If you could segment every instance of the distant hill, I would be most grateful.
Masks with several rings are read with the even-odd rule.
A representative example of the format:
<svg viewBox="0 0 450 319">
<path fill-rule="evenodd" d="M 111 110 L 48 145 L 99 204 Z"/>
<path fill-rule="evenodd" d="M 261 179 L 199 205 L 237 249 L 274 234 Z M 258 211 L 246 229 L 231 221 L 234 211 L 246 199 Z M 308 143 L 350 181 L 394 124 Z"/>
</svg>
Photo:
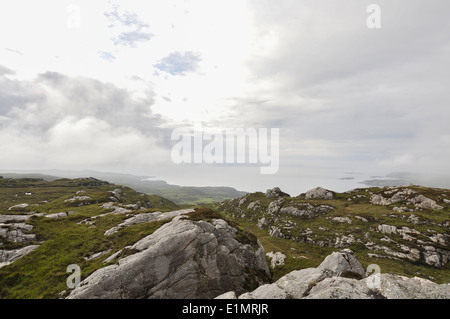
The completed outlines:
<svg viewBox="0 0 450 319">
<path fill-rule="evenodd" d="M 239 191 L 231 187 L 205 187 L 183 186 L 169 184 L 162 180 L 150 180 L 154 176 L 139 176 L 128 174 L 113 173 L 107 172 L 102 172 L 91 170 L 74 171 L 66 170 L 46 170 L 37 172 L 23 171 L 12 173 L 0 173 L 0 176 L 7 178 L 21 178 L 25 177 L 32 178 L 40 178 L 51 181 L 61 178 L 69 178 L 92 177 L 109 182 L 126 186 L 140 192 L 161 196 L 170 200 L 177 204 L 208 204 L 212 203 L 244 196 L 247 192 Z"/>
<path fill-rule="evenodd" d="M 408 172 L 395 172 L 388 174 L 384 177 L 381 176 L 373 177 L 373 179 L 363 181 L 362 184 L 369 186 L 381 187 L 388 186 L 396 186 L 417 185 L 421 185 L 427 187 L 446 188 L 450 188 L 450 176 L 445 174 L 425 174 L 420 174 Z"/>
<path fill-rule="evenodd" d="M 61 177 L 43 174 L 37 173 L 29 173 L 25 174 L 19 173 L 0 173 L 0 177 L 12 179 L 25 178 L 30 178 L 43 179 L 47 181 L 53 181 L 61 178 Z"/>
</svg>

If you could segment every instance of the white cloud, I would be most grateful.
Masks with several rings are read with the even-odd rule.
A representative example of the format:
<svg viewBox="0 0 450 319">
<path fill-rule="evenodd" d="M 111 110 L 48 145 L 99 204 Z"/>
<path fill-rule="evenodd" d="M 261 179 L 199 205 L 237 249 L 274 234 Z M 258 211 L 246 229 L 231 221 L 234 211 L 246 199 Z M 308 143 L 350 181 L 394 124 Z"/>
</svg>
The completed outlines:
<svg viewBox="0 0 450 319">
<path fill-rule="evenodd" d="M 58 154 L 67 140 L 81 153 L 93 151 L 90 165 L 101 165 L 103 153 L 105 163 L 117 162 L 117 167 L 130 167 L 130 162 L 121 150 L 115 155 L 106 152 L 114 140 L 146 150 L 146 141 L 162 155 L 169 148 L 168 137 L 172 128 L 203 120 L 209 127 L 280 127 L 281 157 L 279 178 L 298 178 L 305 167 L 345 171 L 354 168 L 369 170 L 411 169 L 447 171 L 450 158 L 447 132 L 449 113 L 448 98 L 450 55 L 448 1 L 380 0 L 382 28 L 378 30 L 368 29 L 366 23 L 368 1 L 265 0 L 131 1 L 77 1 L 81 16 L 79 28 L 68 28 L 67 23 L 69 1 L 45 0 L 38 2 L 19 0 L 12 3 L 0 5 L 0 65 L 0 137 L 7 144 L 10 155 L 3 157 L 0 164 L 13 163 L 14 155 L 25 154 L 23 161 L 30 164 L 49 160 L 42 148 Z M 231 178 L 224 169 L 221 178 Z M 83 132 L 94 136 L 88 141 Z M 65 157 L 54 157 L 63 163 Z"/>
</svg>

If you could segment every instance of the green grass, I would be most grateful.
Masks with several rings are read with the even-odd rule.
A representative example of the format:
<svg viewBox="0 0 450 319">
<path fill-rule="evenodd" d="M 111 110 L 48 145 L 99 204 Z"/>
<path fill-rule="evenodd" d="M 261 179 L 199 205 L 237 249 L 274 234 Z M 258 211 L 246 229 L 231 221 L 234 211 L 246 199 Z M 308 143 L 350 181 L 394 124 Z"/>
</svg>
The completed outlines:
<svg viewBox="0 0 450 319">
<path fill-rule="evenodd" d="M 131 215 L 156 211 L 166 211 L 194 206 L 190 205 L 180 206 L 158 195 L 148 195 L 136 192 L 130 188 L 88 179 L 61 179 L 48 182 L 38 179 L 29 178 L 25 179 L 0 179 L 0 214 L 26 214 L 32 212 L 51 213 L 73 211 L 78 213 L 65 218 L 55 219 L 34 216 L 27 222 L 35 228 L 30 232 L 37 235 L 37 240 L 33 244 L 41 244 L 38 249 L 8 266 L 0 268 L 0 298 L 58 298 L 58 294 L 67 289 L 66 282 L 69 275 L 66 270 L 70 264 L 80 265 L 82 280 L 104 265 L 103 260 L 121 249 L 120 259 L 136 252 L 125 248 L 151 234 L 169 220 L 151 223 L 145 223 L 129 226 L 110 236 L 104 236 L 105 231 L 121 223 L 131 216 L 110 214 L 95 220 L 94 224 L 78 224 L 82 220 L 109 212 L 98 206 L 110 201 L 111 191 L 120 187 L 123 193 L 120 204 L 149 203 L 148 208 L 131 212 Z M 366 233 L 370 232 L 370 239 L 377 244 L 395 249 L 396 245 L 380 240 L 387 235 L 375 231 L 380 223 L 400 227 L 404 226 L 418 230 L 422 235 L 410 235 L 426 242 L 431 232 L 448 233 L 448 229 L 440 225 L 450 220 L 450 207 L 440 210 L 425 210 L 413 213 L 422 221 L 427 221 L 428 225 L 412 225 L 406 221 L 411 213 L 399 213 L 392 210 L 393 206 L 405 206 L 401 203 L 387 206 L 378 206 L 369 204 L 370 196 L 364 188 L 348 193 L 335 193 L 335 200 L 308 200 L 301 196 L 285 199 L 286 206 L 304 203 L 331 205 L 334 210 L 309 218 L 276 215 L 271 221 L 272 225 L 282 227 L 288 221 L 294 222 L 296 226 L 289 231 L 290 236 L 299 237 L 308 228 L 313 231 L 315 241 L 326 241 L 342 235 L 352 235 L 363 240 Z M 271 269 L 274 281 L 291 271 L 318 266 L 326 256 L 340 248 L 324 247 L 299 241 L 272 237 L 267 228 L 261 229 L 257 227 L 258 218 L 267 217 L 267 209 L 272 199 L 266 199 L 263 193 L 246 194 L 246 201 L 237 209 L 240 198 L 231 200 L 222 205 L 211 201 L 196 203 L 195 212 L 185 216 L 193 220 L 209 220 L 221 218 L 237 229 L 236 238 L 239 242 L 257 247 L 258 239 L 267 252 L 282 252 L 287 256 L 284 265 Z M 368 257 L 368 253 L 382 253 L 369 250 L 359 242 L 347 247 L 353 250 L 365 269 L 369 264 L 379 264 L 382 273 L 393 273 L 410 277 L 417 276 L 431 279 L 437 283 L 450 282 L 450 263 L 441 269 L 428 266 L 421 259 L 417 262 Z M 450 200 L 450 190 L 423 188 L 414 185 L 413 189 L 442 204 L 442 194 L 446 194 Z M 1 249 L 16 249 L 30 244 L 11 243 L 0 237 Z M 256 288 L 258 274 L 250 274 L 246 284 L 248 288 Z M 74 196 L 90 196 L 88 203 L 63 201 Z M 350 217 L 352 224 L 331 222 L 332 217 Z M 388 236 L 400 244 L 415 246 L 398 235 Z M 95 260 L 85 260 L 92 254 L 106 250 L 110 252 Z M 10 206 L 28 202 L 28 208 L 7 211 Z M 246 209 L 253 201 L 259 201 L 260 210 Z M 369 219 L 367 224 L 355 218 L 356 215 Z M 369 188 L 374 193 L 384 192 L 383 188 Z M 448 250 L 439 243 L 431 243 L 435 247 Z M 367 196 L 348 201 L 358 194 Z M 86 192 L 76 195 L 80 189 Z"/>
<path fill-rule="evenodd" d="M 95 227 L 77 224 L 81 217 L 77 216 L 59 219 L 51 219 L 37 218 L 33 222 L 38 239 L 44 241 L 38 249 L 12 264 L 0 269 L 0 298 L 56 298 L 58 293 L 66 289 L 66 280 L 69 275 L 66 270 L 70 264 L 78 264 L 82 269 L 82 280 L 98 269 L 105 266 L 102 261 L 113 253 L 151 234 L 167 221 L 141 224 L 130 226 L 111 236 L 103 236 L 105 231 L 123 221 L 124 216 L 110 215 L 96 221 Z M 97 260 L 84 260 L 87 256 L 110 249 L 110 253 L 103 256 Z"/>
<path fill-rule="evenodd" d="M 119 204 L 150 203 L 151 208 L 133 212 L 133 214 L 154 211 L 166 211 L 179 208 L 173 202 L 156 195 L 147 195 L 136 192 L 130 188 L 89 179 L 61 179 L 49 182 L 37 179 L 20 179 L 14 180 L 0 179 L 0 214 L 25 214 L 31 212 L 55 213 L 57 212 L 74 211 L 78 213 L 65 218 L 55 219 L 33 216 L 27 223 L 33 226 L 31 233 L 36 234 L 37 238 L 36 242 L 23 244 L 13 243 L 1 239 L 3 249 L 14 249 L 23 247 L 30 244 L 40 244 L 39 248 L 13 263 L 0 269 L 0 298 L 57 298 L 60 292 L 67 289 L 66 281 L 70 273 L 66 273 L 67 267 L 71 264 L 78 264 L 81 268 L 82 280 L 98 269 L 106 265 L 101 262 L 115 252 L 124 248 L 151 234 L 167 221 L 139 224 L 127 227 L 110 236 L 104 236 L 105 231 L 119 224 L 129 217 L 123 214 L 117 215 L 112 214 L 96 219 L 93 225 L 79 224 L 80 221 L 111 211 L 99 207 L 102 203 L 110 201 L 111 191 L 120 187 L 123 193 Z M 80 202 L 64 202 L 74 196 L 90 196 L 89 205 L 79 206 Z M 110 249 L 110 252 L 96 260 L 85 260 L 92 254 Z M 8 211 L 9 207 L 22 203 L 31 204 L 27 208 Z M 76 195 L 79 190 L 86 191 L 80 194 Z"/>
</svg>

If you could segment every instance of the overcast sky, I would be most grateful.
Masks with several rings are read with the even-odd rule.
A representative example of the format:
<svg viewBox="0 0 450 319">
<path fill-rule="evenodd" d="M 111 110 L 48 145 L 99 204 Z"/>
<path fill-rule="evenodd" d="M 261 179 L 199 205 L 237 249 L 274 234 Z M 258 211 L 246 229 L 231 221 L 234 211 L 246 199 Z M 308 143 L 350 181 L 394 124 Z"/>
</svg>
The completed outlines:
<svg viewBox="0 0 450 319">
<path fill-rule="evenodd" d="M 351 185 L 337 183 L 338 178 L 352 176 L 349 172 L 375 175 L 398 171 L 450 174 L 450 2 L 446 0 L 293 0 L 113 1 L 17 0 L 0 3 L 0 167 L 2 171 L 17 169 L 89 169 L 154 176 L 172 183 L 187 185 L 225 185 L 248 191 L 261 190 L 276 186 L 294 194 L 318 186 L 344 188 Z M 242 165 L 174 164 L 171 159 L 171 133 L 175 128 L 192 125 L 200 121 L 211 128 L 280 128 L 280 168 L 276 175 L 260 175 L 259 165 Z M 368 4 L 377 3 L 381 10 L 381 29 L 367 28 Z"/>
</svg>

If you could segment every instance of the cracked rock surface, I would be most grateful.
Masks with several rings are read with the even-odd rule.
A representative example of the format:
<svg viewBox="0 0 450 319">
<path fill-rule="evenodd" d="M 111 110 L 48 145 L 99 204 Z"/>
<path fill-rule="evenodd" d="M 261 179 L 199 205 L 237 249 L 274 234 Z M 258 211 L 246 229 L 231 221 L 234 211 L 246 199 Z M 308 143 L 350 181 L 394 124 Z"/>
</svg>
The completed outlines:
<svg viewBox="0 0 450 319">
<path fill-rule="evenodd" d="M 240 295 L 232 291 L 228 292 L 216 297 L 218 299 L 336 299 L 450 299 L 450 284 L 437 284 L 425 279 L 416 277 L 412 278 L 391 274 L 377 274 L 367 277 L 362 266 L 351 250 L 343 249 L 326 257 L 319 267 L 292 271 L 274 283 L 262 285 L 255 290 Z"/>
<path fill-rule="evenodd" d="M 131 299 L 142 298 L 168 298 L 172 299 L 193 298 L 212 298 L 231 290 L 241 294 L 245 291 L 244 287 L 250 282 L 261 284 L 267 282 L 270 277 L 270 272 L 266 261 L 264 249 L 258 241 L 256 246 L 239 242 L 236 238 L 237 230 L 220 219 L 213 219 L 209 221 L 193 221 L 182 216 L 178 216 L 148 236 L 135 243 L 130 249 L 138 252 L 119 260 L 116 264 L 105 267 L 96 271 L 84 280 L 69 294 L 68 299 L 85 298 Z"/>
</svg>

